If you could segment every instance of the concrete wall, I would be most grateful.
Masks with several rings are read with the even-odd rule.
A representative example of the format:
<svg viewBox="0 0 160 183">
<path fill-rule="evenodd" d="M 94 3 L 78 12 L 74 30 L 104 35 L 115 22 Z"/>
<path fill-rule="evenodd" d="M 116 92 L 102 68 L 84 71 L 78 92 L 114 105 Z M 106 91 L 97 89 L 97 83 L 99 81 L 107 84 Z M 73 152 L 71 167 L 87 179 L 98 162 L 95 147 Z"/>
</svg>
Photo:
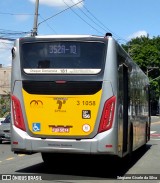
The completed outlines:
<svg viewBox="0 0 160 183">
<path fill-rule="evenodd" d="M 11 67 L 2 67 L 1 63 L 0 65 L 0 95 L 6 95 L 10 93 L 11 83 Z"/>
</svg>

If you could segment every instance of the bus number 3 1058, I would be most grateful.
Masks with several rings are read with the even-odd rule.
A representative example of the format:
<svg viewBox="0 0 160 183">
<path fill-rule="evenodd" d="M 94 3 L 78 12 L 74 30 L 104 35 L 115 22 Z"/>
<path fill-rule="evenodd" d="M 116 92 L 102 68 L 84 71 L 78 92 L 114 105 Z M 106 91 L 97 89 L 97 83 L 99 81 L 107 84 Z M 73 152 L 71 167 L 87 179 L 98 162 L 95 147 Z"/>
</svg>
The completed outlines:
<svg viewBox="0 0 160 183">
<path fill-rule="evenodd" d="M 87 105 L 91 106 L 95 106 L 96 104 L 96 102 L 94 101 L 77 101 L 77 105 L 84 105 L 89 106 Z"/>
</svg>

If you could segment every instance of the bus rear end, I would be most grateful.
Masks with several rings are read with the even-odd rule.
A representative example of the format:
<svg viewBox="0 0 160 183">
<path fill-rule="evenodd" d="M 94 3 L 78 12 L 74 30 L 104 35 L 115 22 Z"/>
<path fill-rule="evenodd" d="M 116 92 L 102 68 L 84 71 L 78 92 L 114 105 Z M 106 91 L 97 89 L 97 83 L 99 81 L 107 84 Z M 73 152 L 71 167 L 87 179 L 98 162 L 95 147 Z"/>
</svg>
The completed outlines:
<svg viewBox="0 0 160 183">
<path fill-rule="evenodd" d="M 114 124 L 115 107 L 116 99 L 113 93 L 111 82 L 104 78 L 106 70 L 106 59 L 108 44 L 108 40 L 103 38 L 87 36 L 80 37 L 73 36 L 67 37 L 35 37 L 23 38 L 16 41 L 13 51 L 12 86 L 12 150 L 16 153 L 32 153 L 36 152 L 47 153 L 75 153 L 98 154 L 116 154 L 116 138 Z"/>
</svg>

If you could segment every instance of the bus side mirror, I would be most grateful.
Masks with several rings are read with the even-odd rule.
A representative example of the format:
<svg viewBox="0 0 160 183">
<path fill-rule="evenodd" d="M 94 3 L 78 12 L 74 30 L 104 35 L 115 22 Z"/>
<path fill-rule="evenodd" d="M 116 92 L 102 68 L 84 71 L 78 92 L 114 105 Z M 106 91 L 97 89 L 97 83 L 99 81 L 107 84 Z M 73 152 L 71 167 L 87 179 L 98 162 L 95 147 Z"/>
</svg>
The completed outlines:
<svg viewBox="0 0 160 183">
<path fill-rule="evenodd" d="M 14 46 L 11 50 L 12 58 L 13 60 L 15 58 L 16 54 L 16 48 Z"/>
</svg>

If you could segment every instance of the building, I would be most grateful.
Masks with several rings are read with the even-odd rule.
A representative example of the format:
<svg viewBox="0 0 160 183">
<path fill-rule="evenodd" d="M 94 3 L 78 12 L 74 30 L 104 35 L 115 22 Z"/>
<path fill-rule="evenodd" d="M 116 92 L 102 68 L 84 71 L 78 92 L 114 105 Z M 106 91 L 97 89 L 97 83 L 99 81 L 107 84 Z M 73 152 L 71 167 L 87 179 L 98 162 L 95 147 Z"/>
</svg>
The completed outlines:
<svg viewBox="0 0 160 183">
<path fill-rule="evenodd" d="M 10 94 L 11 84 L 11 67 L 2 67 L 2 64 L 0 64 L 0 96 L 2 96 Z"/>
</svg>

